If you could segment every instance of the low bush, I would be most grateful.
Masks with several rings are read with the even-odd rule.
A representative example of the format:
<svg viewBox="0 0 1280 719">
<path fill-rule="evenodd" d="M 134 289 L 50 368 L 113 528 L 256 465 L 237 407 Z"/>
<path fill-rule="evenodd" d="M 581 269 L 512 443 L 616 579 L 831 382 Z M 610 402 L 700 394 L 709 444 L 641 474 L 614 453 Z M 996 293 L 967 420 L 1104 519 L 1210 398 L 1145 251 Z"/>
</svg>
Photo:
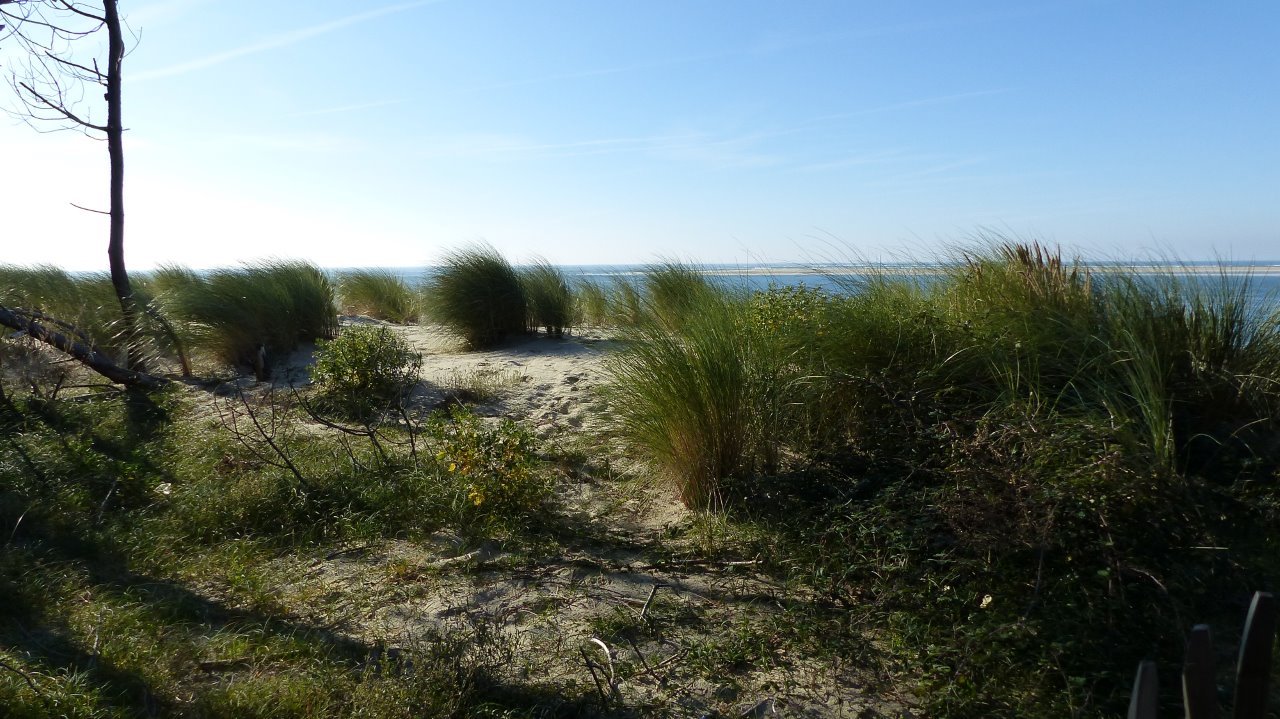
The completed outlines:
<svg viewBox="0 0 1280 719">
<path fill-rule="evenodd" d="M 349 416 L 367 418 L 398 403 L 419 382 L 422 358 L 401 335 L 386 327 L 368 326 L 353 326 L 345 329 L 333 341 L 322 341 L 318 346 L 311 375 L 323 396 L 326 404 Z"/>
<path fill-rule="evenodd" d="M 438 412 L 428 421 L 427 432 L 435 449 L 435 459 L 447 485 L 453 488 L 460 512 L 486 525 L 520 526 L 538 511 L 552 489 L 550 484 L 535 463 L 536 441 L 530 432 L 507 419 L 494 426 L 487 425 L 466 409 L 455 407 L 448 413 Z"/>
<path fill-rule="evenodd" d="M 424 285 L 424 297 L 427 314 L 431 319 L 455 332 L 473 349 L 490 347 L 500 342 L 509 335 L 523 332 L 527 327 L 528 306 L 523 284 L 517 271 L 492 247 L 482 245 L 455 251 L 447 255 L 441 265 Z"/>
</svg>

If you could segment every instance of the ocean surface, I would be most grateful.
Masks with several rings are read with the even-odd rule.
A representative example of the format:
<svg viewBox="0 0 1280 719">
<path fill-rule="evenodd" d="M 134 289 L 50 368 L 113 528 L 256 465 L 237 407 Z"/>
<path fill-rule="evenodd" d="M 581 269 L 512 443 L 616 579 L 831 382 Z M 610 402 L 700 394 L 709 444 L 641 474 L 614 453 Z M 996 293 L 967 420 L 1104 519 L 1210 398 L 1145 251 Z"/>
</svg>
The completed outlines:
<svg viewBox="0 0 1280 719">
<path fill-rule="evenodd" d="M 697 265 L 713 281 L 748 290 L 765 290 L 772 286 L 800 286 L 838 293 L 854 291 L 864 281 L 875 274 L 886 274 L 906 280 L 927 283 L 941 276 L 945 268 L 935 264 L 902 263 L 898 264 L 858 265 Z M 1242 283 L 1254 307 L 1267 312 L 1280 310 L 1280 262 L 1204 262 L 1173 264 L 1148 264 L 1085 263 L 1096 274 L 1103 277 L 1113 273 L 1126 273 L 1155 278 L 1172 276 L 1189 283 L 1214 287 L 1224 283 Z M 639 279 L 651 264 L 630 265 L 564 265 L 558 266 L 571 281 L 589 281 L 607 285 L 617 280 Z M 430 277 L 438 268 L 427 266 L 414 267 L 376 268 L 391 271 L 414 285 Z M 336 268 L 329 271 L 339 274 L 346 269 Z"/>
</svg>

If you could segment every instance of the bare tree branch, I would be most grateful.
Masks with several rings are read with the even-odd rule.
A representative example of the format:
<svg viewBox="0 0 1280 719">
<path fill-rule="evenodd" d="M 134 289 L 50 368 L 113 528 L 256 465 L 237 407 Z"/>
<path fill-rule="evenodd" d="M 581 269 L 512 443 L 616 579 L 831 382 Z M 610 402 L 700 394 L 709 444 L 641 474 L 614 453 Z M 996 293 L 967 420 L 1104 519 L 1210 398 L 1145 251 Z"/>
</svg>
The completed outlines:
<svg viewBox="0 0 1280 719">
<path fill-rule="evenodd" d="M 94 124 L 79 117 L 61 104 L 48 99 L 26 82 L 19 81 L 17 85 L 38 100 L 42 106 L 83 127 L 106 133 L 109 127 Z"/>
<path fill-rule="evenodd" d="M 69 203 L 71 206 L 81 210 L 97 214 L 105 215 L 110 216 L 110 212 L 108 211 L 97 210 L 81 206 L 75 203 Z"/>
<path fill-rule="evenodd" d="M 57 56 L 51 52 L 46 50 L 44 54 L 50 59 L 62 65 L 80 70 L 87 74 L 82 79 L 104 83 L 107 77 L 96 68 L 96 58 L 95 61 L 95 67 L 91 68 Z"/>
<path fill-rule="evenodd" d="M 135 371 L 121 367 L 104 354 L 90 345 L 48 328 L 20 312 L 0 305 L 0 324 L 22 332 L 69 355 L 115 383 L 152 390 L 168 385 L 168 380 L 145 373 Z"/>
</svg>

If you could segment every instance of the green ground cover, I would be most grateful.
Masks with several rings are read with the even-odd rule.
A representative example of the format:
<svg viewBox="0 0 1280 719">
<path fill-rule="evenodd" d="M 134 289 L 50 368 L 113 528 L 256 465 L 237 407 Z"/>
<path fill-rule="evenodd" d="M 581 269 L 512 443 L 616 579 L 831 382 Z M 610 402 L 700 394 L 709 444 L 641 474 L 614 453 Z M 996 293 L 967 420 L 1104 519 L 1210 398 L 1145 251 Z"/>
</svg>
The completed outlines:
<svg viewBox="0 0 1280 719">
<path fill-rule="evenodd" d="M 383 329 L 346 332 L 320 350 L 317 384 L 299 389 L 236 380 L 142 395 L 65 379 L 68 369 L 25 337 L 0 340 L 0 596 L 0 703 L 17 716 L 663 716 L 671 707 L 611 699 L 578 663 L 576 680 L 545 681 L 509 671 L 530 656 L 481 624 L 427 632 L 396 646 L 334 630 L 306 613 L 323 595 L 282 594 L 281 561 L 391 542 L 425 543 L 445 531 L 472 548 L 499 541 L 523 572 L 610 540 L 608 507 L 587 525 L 565 508 L 570 478 L 588 476 L 623 503 L 632 477 L 662 477 L 695 513 L 693 521 L 633 550 L 649 561 L 746 565 L 785 590 L 769 623 L 708 613 L 654 594 L 643 613 L 630 609 L 592 617 L 591 632 L 610 646 L 681 644 L 673 664 L 684 677 L 724 678 L 771 671 L 795 661 L 858 665 L 928 716 L 1112 716 L 1123 712 L 1134 667 L 1144 657 L 1175 667 L 1190 624 L 1210 621 L 1226 656 L 1252 590 L 1276 588 L 1280 451 L 1280 314 L 1251 305 L 1238 277 L 1191 283 L 1168 276 L 1100 275 L 1035 245 L 999 244 L 968 253 L 926 285 L 891 276 L 851 279 L 842 294 L 792 287 L 752 293 L 716 285 L 690 266 L 658 264 L 637 281 L 576 291 L 579 323 L 612 323 L 619 348 L 609 357 L 608 430 L 544 443 L 519 423 L 413 404 L 414 355 Z M 333 288 L 315 267 L 275 262 L 199 276 L 172 267 L 139 284 L 157 313 L 201 356 L 247 367 L 260 344 L 278 352 L 337 332 Z M 534 281 L 484 252 L 457 255 L 457 284 L 435 283 L 428 307 L 454 307 L 476 347 L 571 316 L 575 293 L 553 273 Z M 72 318 L 107 345 L 112 310 L 82 281 L 46 268 L 4 268 L 6 302 Z M 396 586 L 441 580 L 439 569 L 391 563 L 386 571 Z M 619 656 L 609 669 L 632 681 L 657 675 L 653 665 Z M 539 283 L 565 315 L 531 313 L 527 298 Z M 154 357 L 171 358 L 172 349 L 156 339 Z"/>
</svg>

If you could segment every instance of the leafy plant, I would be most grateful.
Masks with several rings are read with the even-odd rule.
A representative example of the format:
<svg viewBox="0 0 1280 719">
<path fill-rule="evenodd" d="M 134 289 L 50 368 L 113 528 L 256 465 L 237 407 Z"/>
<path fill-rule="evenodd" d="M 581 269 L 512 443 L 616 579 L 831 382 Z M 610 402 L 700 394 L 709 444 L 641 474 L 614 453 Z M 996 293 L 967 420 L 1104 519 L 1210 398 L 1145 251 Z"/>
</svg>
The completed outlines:
<svg viewBox="0 0 1280 719">
<path fill-rule="evenodd" d="M 343 330 L 335 340 L 319 343 L 311 376 L 330 405 L 351 416 L 364 417 L 395 404 L 420 381 L 422 358 L 400 334 L 386 327 L 368 326 L 353 326 Z"/>
<path fill-rule="evenodd" d="M 429 420 L 428 432 L 437 443 L 435 459 L 447 482 L 457 489 L 465 513 L 491 523 L 520 523 L 537 510 L 550 492 L 550 485 L 537 470 L 534 461 L 536 442 L 532 434 L 506 418 L 494 426 L 487 425 L 466 409 L 456 406 L 447 413 L 437 413 Z"/>
</svg>

